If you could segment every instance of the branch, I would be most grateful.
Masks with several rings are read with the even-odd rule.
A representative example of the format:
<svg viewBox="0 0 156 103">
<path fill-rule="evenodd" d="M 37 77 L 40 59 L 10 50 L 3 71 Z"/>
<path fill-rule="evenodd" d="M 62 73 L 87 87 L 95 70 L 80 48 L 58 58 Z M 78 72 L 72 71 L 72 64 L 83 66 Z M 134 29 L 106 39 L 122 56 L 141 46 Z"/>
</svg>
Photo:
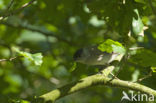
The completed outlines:
<svg viewBox="0 0 156 103">
<path fill-rule="evenodd" d="M 37 0 L 33 0 L 29 2 L 24 4 L 19 8 L 8 13 L 7 13 L 0 17 L 0 20 L 2 20 L 7 17 L 11 16 L 17 13 L 25 8 L 30 5 L 35 1 Z M 14 0 L 12 0 L 10 4 L 7 9 L 8 9 L 9 9 L 12 4 Z M 9 10 L 7 10 L 7 11 L 8 11 Z"/>
<path fill-rule="evenodd" d="M 42 103 L 49 102 L 47 103 L 53 102 L 59 99 L 60 98 L 68 95 L 81 90 L 89 87 L 99 85 L 115 87 L 122 88 L 130 89 L 135 91 L 139 91 L 144 93 L 156 96 L 156 91 L 150 88 L 145 86 L 138 83 L 131 82 L 127 81 L 120 80 L 118 79 L 114 79 L 107 77 L 104 75 L 97 74 L 95 75 L 89 76 L 76 82 L 68 84 L 64 86 L 53 90 L 47 93 L 42 95 L 33 101 L 33 102 L 38 103 Z"/>
<path fill-rule="evenodd" d="M 53 33 L 53 32 L 47 30 L 39 27 L 37 26 L 31 25 L 27 23 L 23 22 L 16 24 L 18 23 L 12 23 L 1 21 L 0 24 L 4 24 L 4 25 L 16 28 L 20 28 L 29 30 L 34 32 L 38 32 L 46 36 L 50 36 L 54 37 L 59 40 L 64 42 L 70 45 L 74 44 L 69 41 L 70 40 L 65 39 L 62 37 Z"/>
<path fill-rule="evenodd" d="M 75 47 L 75 44 L 74 44 L 68 40 L 63 38 L 60 36 L 56 35 L 52 32 L 47 30 L 43 30 L 43 29 L 36 26 L 35 26 L 28 24 L 23 23 L 22 19 L 20 24 L 19 22 L 18 25 L 16 21 L 16 23 L 11 23 L 2 21 L 4 18 L 12 15 L 15 14 L 25 8 L 31 4 L 35 1 L 37 0 L 33 0 L 29 2 L 24 4 L 25 5 L 20 6 L 22 7 L 11 12 L 0 17 L 0 24 L 3 24 L 11 27 L 18 28 L 26 29 L 31 31 L 38 32 L 45 35 L 46 36 L 52 36 L 59 40 L 64 42 L 72 46 L 73 44 Z M 7 9 L 9 9 L 13 3 L 14 0 L 12 0 L 10 4 Z"/>
</svg>

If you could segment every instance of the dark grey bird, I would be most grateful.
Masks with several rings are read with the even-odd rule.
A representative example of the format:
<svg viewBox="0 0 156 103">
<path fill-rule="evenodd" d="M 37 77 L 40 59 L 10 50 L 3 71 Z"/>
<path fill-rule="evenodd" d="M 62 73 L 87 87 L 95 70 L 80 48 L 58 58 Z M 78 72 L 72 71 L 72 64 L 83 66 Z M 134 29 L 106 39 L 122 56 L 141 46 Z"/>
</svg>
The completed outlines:
<svg viewBox="0 0 156 103">
<path fill-rule="evenodd" d="M 109 64 L 115 60 L 119 60 L 118 59 L 117 57 L 121 54 L 117 53 L 113 53 L 115 52 L 109 53 L 100 51 L 97 47 L 98 46 L 94 46 L 90 47 L 82 48 L 76 51 L 73 57 L 75 61 L 81 63 L 89 65 L 105 65 Z"/>
</svg>

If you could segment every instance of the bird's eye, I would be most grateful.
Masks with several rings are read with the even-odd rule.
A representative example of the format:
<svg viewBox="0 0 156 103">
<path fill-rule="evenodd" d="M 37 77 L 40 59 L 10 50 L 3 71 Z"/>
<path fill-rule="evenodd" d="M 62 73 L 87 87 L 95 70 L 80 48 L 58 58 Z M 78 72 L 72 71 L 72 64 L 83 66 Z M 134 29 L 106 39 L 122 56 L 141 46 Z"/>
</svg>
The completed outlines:
<svg viewBox="0 0 156 103">
<path fill-rule="evenodd" d="M 81 57 L 83 50 L 84 49 L 80 49 L 76 51 L 73 57 L 74 59 L 75 60 L 76 60 Z"/>
</svg>

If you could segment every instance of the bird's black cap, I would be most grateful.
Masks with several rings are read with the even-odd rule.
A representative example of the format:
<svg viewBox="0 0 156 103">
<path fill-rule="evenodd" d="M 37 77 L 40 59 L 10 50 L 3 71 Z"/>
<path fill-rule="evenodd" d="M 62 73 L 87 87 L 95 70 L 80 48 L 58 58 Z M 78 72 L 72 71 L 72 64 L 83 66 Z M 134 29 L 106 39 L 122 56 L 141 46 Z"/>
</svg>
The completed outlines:
<svg viewBox="0 0 156 103">
<path fill-rule="evenodd" d="M 81 55 L 83 51 L 82 47 L 81 49 L 78 49 L 75 53 L 73 57 L 74 60 L 76 60 L 81 57 Z"/>
</svg>

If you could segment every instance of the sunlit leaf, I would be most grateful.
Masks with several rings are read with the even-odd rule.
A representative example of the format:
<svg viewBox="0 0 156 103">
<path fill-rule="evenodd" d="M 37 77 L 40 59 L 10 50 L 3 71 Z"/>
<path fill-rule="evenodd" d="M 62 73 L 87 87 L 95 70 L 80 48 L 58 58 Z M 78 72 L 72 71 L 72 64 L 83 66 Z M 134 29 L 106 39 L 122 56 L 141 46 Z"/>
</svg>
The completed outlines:
<svg viewBox="0 0 156 103">
<path fill-rule="evenodd" d="M 132 27 L 134 34 L 139 35 L 145 36 L 144 35 L 143 33 L 144 29 L 144 25 L 139 15 L 139 13 L 137 9 L 135 9 L 134 12 L 135 12 L 137 16 L 135 17 L 133 17 L 132 26 Z"/>
<path fill-rule="evenodd" d="M 26 52 L 21 51 L 17 48 L 14 48 L 14 50 L 20 55 L 18 56 L 22 56 L 33 62 L 34 62 L 35 65 L 41 65 L 43 61 L 42 60 L 43 57 L 41 53 L 37 53 L 33 54 Z"/>
<path fill-rule="evenodd" d="M 152 71 L 155 72 L 156 72 L 156 67 L 151 67 Z"/>
<path fill-rule="evenodd" d="M 123 45 L 120 43 L 116 41 L 110 40 L 112 39 L 107 39 L 107 40 L 99 45 L 98 48 L 100 50 L 103 52 L 107 52 L 109 53 L 116 52 L 114 53 L 124 54 L 125 53 L 125 49 Z"/>
<path fill-rule="evenodd" d="M 75 70 L 77 66 L 76 62 L 74 62 L 73 65 L 69 71 L 71 72 Z"/>
</svg>

